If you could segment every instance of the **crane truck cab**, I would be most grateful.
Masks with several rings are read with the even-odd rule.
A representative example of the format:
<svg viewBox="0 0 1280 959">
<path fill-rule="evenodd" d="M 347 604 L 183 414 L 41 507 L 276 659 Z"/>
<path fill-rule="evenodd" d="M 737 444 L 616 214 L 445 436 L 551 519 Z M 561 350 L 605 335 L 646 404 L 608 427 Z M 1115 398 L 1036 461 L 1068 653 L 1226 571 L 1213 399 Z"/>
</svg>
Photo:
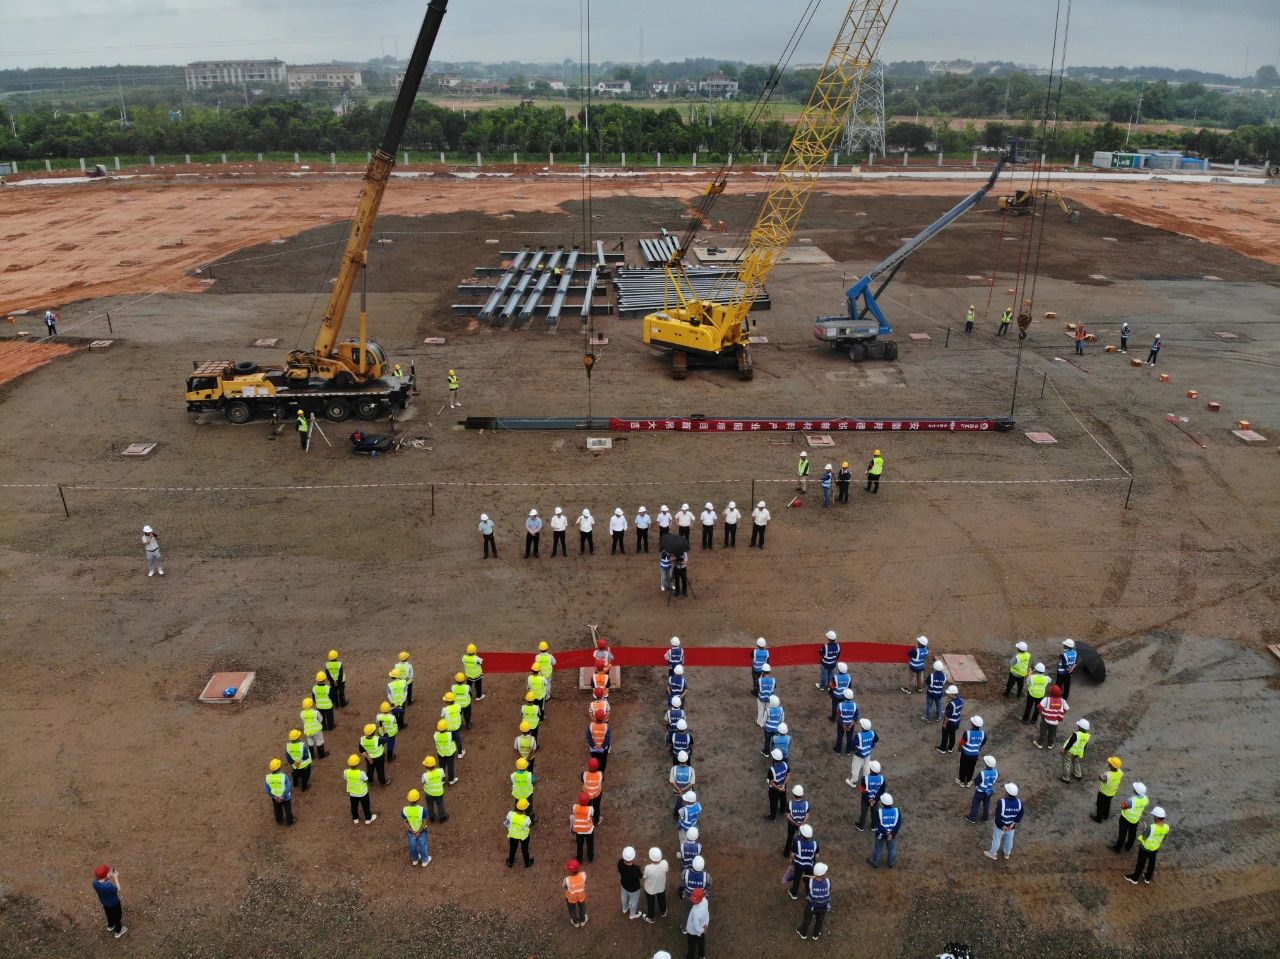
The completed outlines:
<svg viewBox="0 0 1280 959">
<path fill-rule="evenodd" d="M 291 381 L 305 383 L 316 377 L 329 382 L 334 386 L 343 388 L 364 382 L 381 379 L 390 368 L 384 351 L 378 343 L 368 340 L 362 341 L 358 338 L 351 338 L 336 344 L 328 355 L 314 350 L 296 350 L 287 355 L 287 375 Z"/>
</svg>

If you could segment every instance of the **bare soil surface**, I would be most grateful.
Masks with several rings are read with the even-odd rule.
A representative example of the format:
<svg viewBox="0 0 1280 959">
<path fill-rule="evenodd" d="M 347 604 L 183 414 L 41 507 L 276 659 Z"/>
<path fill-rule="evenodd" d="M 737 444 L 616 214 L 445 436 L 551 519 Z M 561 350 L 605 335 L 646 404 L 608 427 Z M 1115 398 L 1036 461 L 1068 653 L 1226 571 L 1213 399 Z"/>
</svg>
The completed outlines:
<svg viewBox="0 0 1280 959">
<path fill-rule="evenodd" d="M 572 848 L 567 816 L 585 755 L 586 699 L 561 672 L 541 742 L 533 869 L 506 870 L 503 833 L 520 679 L 492 676 L 425 870 L 409 867 L 397 810 L 420 771 L 438 701 L 467 641 L 492 649 L 577 648 L 594 622 L 618 643 L 655 645 L 678 633 L 692 646 L 816 640 L 831 626 L 849 640 L 902 642 L 926 632 L 937 651 L 975 654 L 989 680 L 966 690 L 970 714 L 983 714 L 1003 781 L 1018 782 L 1029 811 L 1010 862 L 984 859 L 989 830 L 963 822 L 969 799 L 895 666 L 854 666 L 859 704 L 884 739 L 877 751 L 905 820 L 896 869 L 872 871 L 823 700 L 809 668 L 780 670 L 798 782 L 806 784 L 837 901 L 826 934 L 856 955 L 928 956 L 965 941 L 980 955 L 1031 955 L 1050 941 L 1062 956 L 1271 955 L 1280 936 L 1280 835 L 1275 808 L 1280 732 L 1275 661 L 1265 644 L 1280 642 L 1277 457 L 1280 286 L 1274 268 L 1209 245 L 1093 214 L 1053 226 L 1018 378 L 1012 433 L 844 436 L 811 456 L 860 469 L 876 446 L 889 462 L 878 496 L 856 489 L 850 506 L 786 508 L 800 437 L 616 436 L 612 452 L 587 453 L 583 434 L 461 432 L 445 406 L 444 371 L 457 368 L 467 415 L 829 415 L 1008 414 L 1019 346 L 992 336 L 1000 285 L 973 338 L 957 333 L 1000 228 L 980 213 L 921 253 L 885 296 L 902 350 L 899 362 L 854 364 L 812 341 L 810 319 L 839 309 L 844 281 L 947 204 L 924 191 L 899 203 L 841 196 L 801 232 L 838 262 L 777 268 L 752 383 L 706 369 L 677 384 L 640 342 L 638 321 L 607 319 L 588 395 L 580 336 L 477 328 L 447 312 L 459 280 L 506 248 L 581 239 L 574 189 L 499 221 L 529 186 L 506 183 L 478 190 L 471 208 L 419 218 L 391 201 L 370 266 L 370 327 L 395 360 L 417 365 L 423 393 L 397 429 L 430 445 L 371 460 L 351 456 L 337 422 L 303 455 L 292 432 L 187 416 L 180 395 L 192 359 L 274 357 L 313 334 L 341 227 L 303 221 L 278 245 L 271 216 L 246 232 L 260 247 L 208 239 L 201 263 L 223 256 L 208 292 L 139 293 L 168 286 L 164 256 L 104 297 L 65 307 L 67 328 L 98 336 L 111 309 L 116 345 L 64 356 L 0 388 L 0 440 L 10 448 L 0 520 L 0 643 L 10 728 L 0 758 L 15 776 L 0 865 L 2 951 L 15 956 L 116 955 L 89 886 L 93 865 L 110 860 L 123 874 L 130 954 L 145 956 L 301 955 L 343 949 L 504 957 L 645 956 L 682 947 L 678 908 L 653 927 L 619 915 L 614 863 L 623 845 L 675 851 L 660 725 L 663 675 L 630 669 L 614 698 L 614 740 L 584 930 L 567 925 L 558 881 Z M 799 909 L 780 885 L 782 824 L 765 822 L 764 768 L 746 669 L 691 670 L 691 706 L 713 898 L 712 954 L 800 956 Z M 593 557 L 522 559 L 520 527 L 529 508 L 610 511 L 765 498 L 775 513 L 767 548 L 693 552 L 694 598 L 665 604 L 654 555 L 611 556 L 600 526 Z M 1094 722 L 1084 782 L 1066 785 L 1000 693 L 1011 644 L 1021 638 L 1051 667 L 1062 636 L 1094 642 L 1108 659 L 1105 684 L 1076 680 L 1071 715 Z M 348 662 L 350 700 L 289 831 L 274 824 L 261 784 L 329 647 Z M 399 649 L 413 651 L 418 689 L 388 787 L 373 787 L 374 825 L 352 826 L 338 773 Z M 1107 850 L 1115 826 L 1092 824 L 1093 779 L 1113 753 L 1168 811 L 1172 827 L 1152 886 L 1124 883 L 1133 859 Z M 686 195 L 596 198 L 594 228 L 606 240 L 679 217 Z M 194 698 L 217 669 L 255 669 L 258 680 L 244 705 L 199 706 Z M 1062 323 L 1081 320 L 1110 344 L 1122 319 L 1135 325 L 1132 353 L 1072 356 Z M 144 522 L 161 532 L 167 576 L 148 579 L 137 535 Z M 498 521 L 500 559 L 483 561 L 475 522 L 482 510 Z M 841 239 L 841 219 L 892 222 L 864 242 Z M 1158 331 L 1166 344 L 1157 369 L 1127 365 Z M 71 219 L 60 241 L 88 244 L 100 224 Z M 306 198 L 354 197 L 353 185 L 314 182 Z M 1229 429 L 1247 418 L 1269 441 L 1247 447 Z M 157 441 L 149 459 L 121 458 L 124 443 Z M 1051 431 L 1057 445 L 1031 445 L 1024 430 Z M 275 335 L 279 352 L 247 345 Z"/>
</svg>

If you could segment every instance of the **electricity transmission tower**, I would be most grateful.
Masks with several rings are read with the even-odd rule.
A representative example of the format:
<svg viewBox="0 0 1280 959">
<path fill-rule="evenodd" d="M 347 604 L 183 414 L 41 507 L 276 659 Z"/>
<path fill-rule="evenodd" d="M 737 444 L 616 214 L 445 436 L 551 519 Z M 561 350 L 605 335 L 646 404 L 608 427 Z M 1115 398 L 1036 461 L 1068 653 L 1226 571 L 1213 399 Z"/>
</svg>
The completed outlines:
<svg viewBox="0 0 1280 959">
<path fill-rule="evenodd" d="M 852 154 L 865 150 L 883 157 L 886 149 L 885 128 L 885 103 L 884 64 L 875 60 L 868 69 L 859 89 L 857 97 L 845 128 L 840 148 L 842 152 Z"/>
</svg>

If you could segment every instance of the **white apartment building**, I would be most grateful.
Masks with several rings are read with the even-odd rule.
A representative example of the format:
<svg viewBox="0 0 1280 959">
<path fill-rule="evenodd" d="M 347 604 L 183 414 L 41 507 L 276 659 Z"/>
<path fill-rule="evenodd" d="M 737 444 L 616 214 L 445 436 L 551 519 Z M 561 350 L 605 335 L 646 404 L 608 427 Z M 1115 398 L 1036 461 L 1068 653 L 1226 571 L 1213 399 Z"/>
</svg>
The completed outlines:
<svg viewBox="0 0 1280 959">
<path fill-rule="evenodd" d="M 228 84 L 233 85 L 282 83 L 286 81 L 286 67 L 284 61 L 274 60 L 215 61 L 189 63 L 185 70 L 186 88 L 191 91 L 210 89 L 218 85 Z"/>
<path fill-rule="evenodd" d="M 288 91 L 297 92 L 305 88 L 346 89 L 362 86 L 362 75 L 360 70 L 349 67 L 329 65 L 305 65 L 286 67 Z"/>
<path fill-rule="evenodd" d="M 738 90 L 738 80 L 721 75 L 716 75 L 701 79 L 698 84 L 698 92 L 709 97 L 729 99 L 736 97 Z"/>
</svg>

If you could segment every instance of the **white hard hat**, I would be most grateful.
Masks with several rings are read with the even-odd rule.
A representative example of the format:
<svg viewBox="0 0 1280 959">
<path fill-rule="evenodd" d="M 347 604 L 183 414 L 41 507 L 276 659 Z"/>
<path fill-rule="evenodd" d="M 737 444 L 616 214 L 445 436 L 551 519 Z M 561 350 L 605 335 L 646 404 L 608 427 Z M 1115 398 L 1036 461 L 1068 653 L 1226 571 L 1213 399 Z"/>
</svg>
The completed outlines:
<svg viewBox="0 0 1280 959">
<path fill-rule="evenodd" d="M 805 839 L 812 838 L 813 832 L 812 826 L 806 823 L 801 826 L 799 832 Z"/>
<path fill-rule="evenodd" d="M 847 663 L 843 662 L 839 662 L 837 665 L 837 671 L 843 674 L 848 674 L 848 667 Z"/>
<path fill-rule="evenodd" d="M 669 510 L 668 505 L 664 504 L 660 506 L 660 511 L 665 512 Z"/>
<path fill-rule="evenodd" d="M 480 521 L 486 521 L 490 518 L 484 513 L 483 512 L 480 516 Z"/>
<path fill-rule="evenodd" d="M 1016 784 L 1012 783 L 1008 783 L 1005 787 L 1005 792 L 1012 797 L 1016 797 L 1018 794 L 1018 788 Z"/>
<path fill-rule="evenodd" d="M 1019 651 L 1024 652 L 1028 651 L 1028 647 L 1026 643 L 1022 641 L 1017 642 L 1014 647 Z"/>
<path fill-rule="evenodd" d="M 657 847 L 650 847 L 649 854 L 650 861 L 656 863 L 661 861 L 662 855 L 661 850 Z"/>
<path fill-rule="evenodd" d="M 762 667 L 761 671 L 767 673 L 772 671 L 772 667 L 769 663 L 765 663 Z"/>
<path fill-rule="evenodd" d="M 690 508 L 688 503 L 685 503 L 681 505 L 681 510 L 686 511 Z"/>
<path fill-rule="evenodd" d="M 704 508 L 707 510 L 711 510 L 713 509 L 713 505 L 711 502 L 707 502 Z"/>
<path fill-rule="evenodd" d="M 1045 672 L 1045 667 L 1043 663 L 1036 663 L 1034 667 L 1034 671 L 1040 673 Z"/>
<path fill-rule="evenodd" d="M 869 718 L 864 717 L 859 720 L 859 726 L 864 730 L 870 730 L 872 725 Z"/>
<path fill-rule="evenodd" d="M 984 719 L 980 716 L 974 716 L 971 720 L 972 725 L 977 728 L 981 728 L 984 724 Z"/>
<path fill-rule="evenodd" d="M 1075 648 L 1075 641 L 1069 638 L 1063 641 L 1062 645 L 1067 648 Z"/>
<path fill-rule="evenodd" d="M 700 854 L 699 856 L 695 856 L 691 863 L 692 869 L 696 871 L 702 871 L 705 867 L 705 860 Z"/>
<path fill-rule="evenodd" d="M 664 950 L 660 950 L 654 954 L 650 959 L 673 959 L 670 953 Z"/>
<path fill-rule="evenodd" d="M 933 670 L 944 670 L 944 663 L 940 660 L 935 660 L 933 664 Z"/>
<path fill-rule="evenodd" d="M 640 505 L 637 510 L 639 513 L 643 513 L 647 512 L 646 508 L 644 505 Z"/>
<path fill-rule="evenodd" d="M 954 685 L 950 685 L 945 690 L 946 694 L 951 695 L 957 695 L 959 691 L 958 687 Z"/>
<path fill-rule="evenodd" d="M 827 470 L 832 470 L 834 466 L 830 463 L 829 463 L 825 465 L 824 469 Z"/>
<path fill-rule="evenodd" d="M 676 675 L 683 675 L 684 671 L 684 666 L 679 664 L 674 667 L 673 672 Z"/>
<path fill-rule="evenodd" d="M 881 805 L 888 806 L 893 805 L 893 798 L 891 794 L 887 793 L 883 793 L 880 797 L 879 801 Z"/>
<path fill-rule="evenodd" d="M 534 517 L 537 516 L 537 509 L 535 508 L 530 510 L 529 515 L 530 517 Z"/>
<path fill-rule="evenodd" d="M 697 826 L 691 827 L 686 831 L 686 836 L 688 840 L 695 841 L 698 839 L 699 833 Z"/>
<path fill-rule="evenodd" d="M 1152 814 L 1154 818 L 1161 819 L 1166 818 L 1165 810 L 1161 806 L 1157 806 L 1152 810 Z"/>
<path fill-rule="evenodd" d="M 854 693 L 852 688 L 846 687 L 842 692 L 842 697 L 851 701 L 854 697 Z"/>
<path fill-rule="evenodd" d="M 149 533 L 153 532 L 152 528 L 148 525 L 144 525 L 142 529 L 142 533 Z"/>
<path fill-rule="evenodd" d="M 689 790 L 682 795 L 682 800 L 686 802 L 695 802 L 697 798 L 695 790 Z"/>
<path fill-rule="evenodd" d="M 555 515 L 559 515 L 563 512 L 561 506 L 556 506 L 553 511 Z"/>
<path fill-rule="evenodd" d="M 807 458 L 809 456 L 808 455 L 807 451 L 800 451 L 802 452 L 798 455 L 803 458 Z"/>
<path fill-rule="evenodd" d="M 689 728 L 686 719 L 680 719 L 677 723 L 677 729 L 680 731 L 685 731 Z"/>
<path fill-rule="evenodd" d="M 677 636 L 673 636 L 670 640 L 670 644 L 672 647 L 676 647 L 680 646 L 681 642 L 680 638 Z"/>
<path fill-rule="evenodd" d="M 996 768 L 996 761 L 995 757 L 991 755 L 983 756 L 983 760 L 986 766 L 990 768 Z"/>
<path fill-rule="evenodd" d="M 671 698 L 671 706 L 679 709 L 682 705 L 682 698 L 677 695 Z"/>
<path fill-rule="evenodd" d="M 677 753 L 677 761 L 680 763 L 686 763 L 689 757 L 687 751 L 682 750 Z"/>
<path fill-rule="evenodd" d="M 771 752 L 770 756 L 775 762 L 782 761 L 783 757 L 783 753 L 780 749 L 774 748 Z"/>
<path fill-rule="evenodd" d="M 767 644 L 767 643 L 764 637 L 758 637 L 756 641 L 756 646 L 760 648 L 764 648 Z"/>
<path fill-rule="evenodd" d="M 586 516 L 591 516 L 589 508 L 584 508 L 581 515 Z"/>
<path fill-rule="evenodd" d="M 1133 785 L 1133 791 L 1136 795 L 1145 796 L 1148 788 L 1142 782 L 1135 782 Z"/>
<path fill-rule="evenodd" d="M 623 511 L 620 507 L 616 507 L 614 511 L 614 515 L 619 516 L 623 516 Z"/>
<path fill-rule="evenodd" d="M 1083 718 L 1078 720 L 1076 725 L 1080 729 L 1087 732 L 1090 728 L 1090 724 L 1088 720 Z"/>
<path fill-rule="evenodd" d="M 636 851 L 634 847 L 628 846 L 622 852 L 622 856 L 625 861 L 630 861 L 634 859 L 636 855 Z"/>
<path fill-rule="evenodd" d="M 929 642 L 927 636 L 922 635 L 917 637 L 916 641 L 918 645 L 925 646 L 927 647 Z"/>
<path fill-rule="evenodd" d="M 760 500 L 757 504 L 757 508 L 761 509 L 765 509 L 766 504 L 764 500 Z"/>
<path fill-rule="evenodd" d="M 789 733 L 789 729 L 788 725 L 784 722 L 779 724 L 778 729 L 778 733 L 782 735 L 786 735 Z"/>
<path fill-rule="evenodd" d="M 1155 340 L 1156 338 L 1157 340 L 1161 338 L 1161 334 L 1157 333 L 1155 336 Z"/>
<path fill-rule="evenodd" d="M 877 760 L 872 760 L 869 765 L 871 772 L 875 773 L 879 773 L 881 770 L 881 763 Z"/>
<path fill-rule="evenodd" d="M 792 789 L 793 795 L 797 797 L 803 797 L 804 793 L 804 787 L 801 785 L 795 785 Z"/>
<path fill-rule="evenodd" d="M 828 630 L 825 635 L 826 640 L 834 641 L 838 639 L 837 633 L 833 630 Z"/>
<path fill-rule="evenodd" d="M 824 863 L 820 862 L 815 864 L 813 871 L 814 876 L 821 877 L 827 873 L 829 867 Z"/>
<path fill-rule="evenodd" d="M 729 501 L 728 506 L 727 508 L 733 510 L 731 509 L 736 509 L 736 502 L 734 501 Z"/>
<path fill-rule="evenodd" d="M 775 695 L 770 695 L 768 702 L 769 707 L 776 707 L 781 705 L 779 697 Z"/>
</svg>

